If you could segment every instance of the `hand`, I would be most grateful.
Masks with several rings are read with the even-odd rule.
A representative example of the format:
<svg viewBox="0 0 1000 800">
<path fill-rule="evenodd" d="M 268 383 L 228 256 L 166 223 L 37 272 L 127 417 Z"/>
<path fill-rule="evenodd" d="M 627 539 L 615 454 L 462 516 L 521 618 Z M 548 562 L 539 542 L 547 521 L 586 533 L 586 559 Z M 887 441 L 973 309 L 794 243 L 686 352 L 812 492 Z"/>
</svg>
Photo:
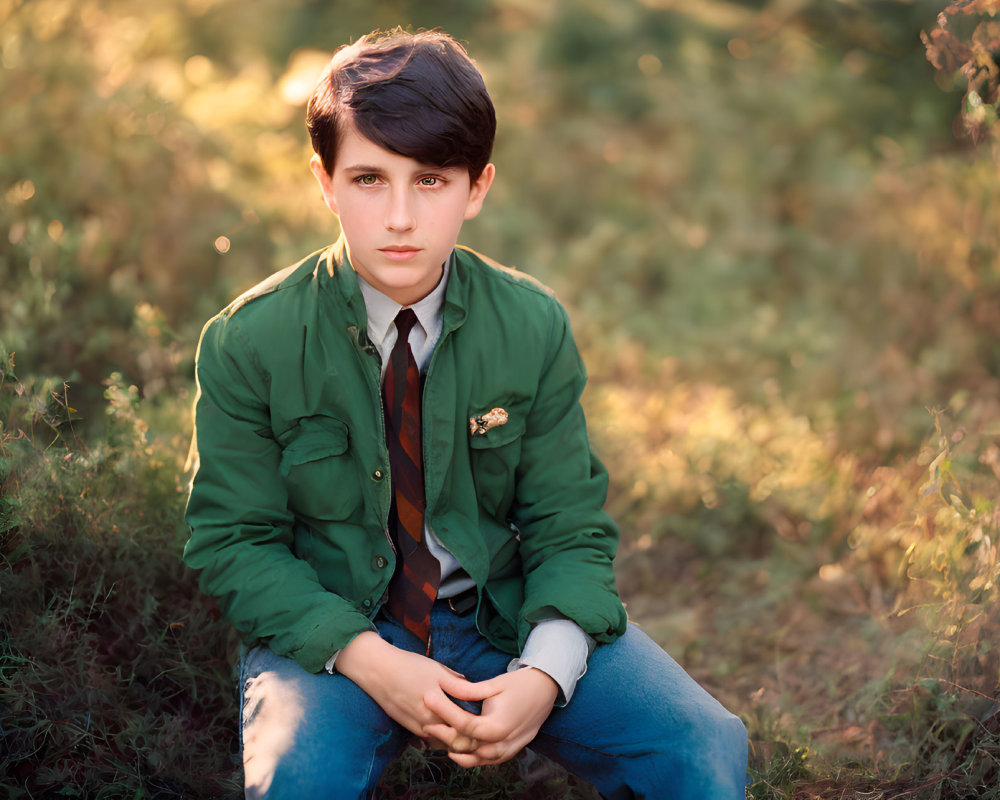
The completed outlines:
<svg viewBox="0 0 1000 800">
<path fill-rule="evenodd" d="M 439 712 L 431 710 L 431 705 L 448 713 L 454 720 L 463 722 L 477 717 L 464 711 L 444 694 L 460 697 L 475 691 L 476 685 L 466 680 L 462 675 L 427 657 L 394 647 L 372 631 L 366 631 L 354 638 L 338 655 L 336 665 L 338 671 L 356 683 L 391 717 L 409 731 L 429 741 L 434 746 L 454 752 L 474 751 L 478 745 L 465 731 L 445 722 Z"/>
<path fill-rule="evenodd" d="M 448 690 L 453 696 L 466 700 L 483 700 L 482 712 L 479 716 L 468 713 L 449 701 L 447 706 L 436 696 L 428 697 L 428 708 L 441 719 L 442 723 L 432 723 L 425 728 L 429 735 L 439 738 L 449 735 L 449 731 L 459 731 L 477 746 L 464 752 L 451 748 L 450 758 L 462 767 L 468 767 L 503 763 L 514 756 L 535 737 L 543 722 L 548 718 L 558 694 L 558 686 L 552 678 L 540 670 L 532 668 L 524 668 L 475 684 L 468 684 L 459 691 Z"/>
</svg>

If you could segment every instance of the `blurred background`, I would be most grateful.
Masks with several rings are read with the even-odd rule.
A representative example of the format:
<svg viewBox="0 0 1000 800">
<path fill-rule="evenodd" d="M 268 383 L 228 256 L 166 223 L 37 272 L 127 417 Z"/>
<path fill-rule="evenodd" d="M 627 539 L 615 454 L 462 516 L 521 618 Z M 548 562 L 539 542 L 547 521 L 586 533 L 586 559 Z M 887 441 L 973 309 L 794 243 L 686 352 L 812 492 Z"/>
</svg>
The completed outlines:
<svg viewBox="0 0 1000 800">
<path fill-rule="evenodd" d="M 233 637 L 181 564 L 195 346 L 203 323 L 243 289 L 337 237 L 310 172 L 304 105 L 331 50 L 379 26 L 442 27 L 464 42 L 482 70 L 498 110 L 497 179 L 482 215 L 465 226 L 461 242 L 548 282 L 568 308 L 592 378 L 585 399 L 593 441 L 613 478 L 608 507 L 623 528 L 618 581 L 631 616 L 749 726 L 753 798 L 774 797 L 1000 797 L 997 513 L 1000 473 L 1000 199 L 995 108 L 1000 26 L 997 2 L 930 0 L 423 0 L 241 0 L 0 0 L 0 786 L 8 796 L 221 797 L 236 792 Z M 452 777 L 468 795 L 507 780 L 507 796 L 575 797 L 571 780 L 533 789 L 521 769 Z M 423 797 L 413 770 L 427 766 L 419 753 L 386 782 L 386 797 Z"/>
</svg>

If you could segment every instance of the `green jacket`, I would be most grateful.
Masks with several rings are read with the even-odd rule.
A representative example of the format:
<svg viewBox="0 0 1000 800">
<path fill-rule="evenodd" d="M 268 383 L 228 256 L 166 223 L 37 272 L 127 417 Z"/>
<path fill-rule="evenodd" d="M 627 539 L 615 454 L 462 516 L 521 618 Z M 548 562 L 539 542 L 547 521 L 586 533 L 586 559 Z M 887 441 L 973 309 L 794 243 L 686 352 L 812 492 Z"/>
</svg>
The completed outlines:
<svg viewBox="0 0 1000 800">
<path fill-rule="evenodd" d="M 201 588 L 218 599 L 222 612 L 249 641 L 261 641 L 314 672 L 361 631 L 372 629 L 396 561 L 387 530 L 391 493 L 381 407 L 379 355 L 367 338 L 366 310 L 356 276 L 340 243 L 266 279 L 209 321 L 202 334 L 197 361 L 196 442 L 199 460 L 186 513 L 192 531 L 183 559 L 200 573 Z M 455 251 L 443 308 L 443 328 L 426 373 L 422 411 L 427 520 L 442 544 L 456 557 L 478 586 L 477 628 L 501 651 L 519 653 L 533 623 L 561 613 L 600 642 L 610 642 L 625 631 L 626 617 L 615 587 L 612 563 L 618 540 L 618 529 L 602 510 L 608 474 L 590 450 L 579 398 L 586 379 L 564 310 L 542 285 L 461 247 Z M 473 435 L 469 419 L 498 407 L 508 412 L 507 423 Z"/>
</svg>

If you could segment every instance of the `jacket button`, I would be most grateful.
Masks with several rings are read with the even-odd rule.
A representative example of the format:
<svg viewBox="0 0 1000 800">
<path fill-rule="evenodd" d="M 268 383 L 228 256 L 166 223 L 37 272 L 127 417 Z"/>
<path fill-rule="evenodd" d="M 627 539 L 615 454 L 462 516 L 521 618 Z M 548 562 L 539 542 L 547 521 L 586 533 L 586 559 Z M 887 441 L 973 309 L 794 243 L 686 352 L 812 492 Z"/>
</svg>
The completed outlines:
<svg viewBox="0 0 1000 800">
<path fill-rule="evenodd" d="M 385 473 L 380 469 L 376 469 L 372 472 L 371 479 L 377 482 L 381 481 L 384 477 Z"/>
<path fill-rule="evenodd" d="M 365 599 L 363 602 L 363 606 L 366 608 L 370 608 L 372 606 L 372 602 L 371 599 Z"/>
<path fill-rule="evenodd" d="M 388 563 L 386 558 L 380 555 L 376 557 L 375 562 L 376 566 L 381 569 L 386 567 L 387 563 Z"/>
</svg>

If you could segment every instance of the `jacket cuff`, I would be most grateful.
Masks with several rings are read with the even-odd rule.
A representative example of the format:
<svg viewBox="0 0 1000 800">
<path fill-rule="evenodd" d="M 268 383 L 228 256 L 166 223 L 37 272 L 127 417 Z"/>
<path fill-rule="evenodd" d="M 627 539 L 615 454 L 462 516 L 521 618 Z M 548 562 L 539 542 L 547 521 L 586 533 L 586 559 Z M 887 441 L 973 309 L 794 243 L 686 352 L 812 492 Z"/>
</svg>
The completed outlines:
<svg viewBox="0 0 1000 800">
<path fill-rule="evenodd" d="M 331 619 L 329 625 L 314 629 L 302 646 L 286 654 L 299 663 L 303 668 L 312 673 L 317 673 L 329 668 L 343 648 L 360 633 L 367 630 L 376 630 L 369 619 L 359 612 L 351 612 L 350 622 L 344 619 Z M 353 629 L 347 628 L 348 624 L 354 625 Z"/>
</svg>

